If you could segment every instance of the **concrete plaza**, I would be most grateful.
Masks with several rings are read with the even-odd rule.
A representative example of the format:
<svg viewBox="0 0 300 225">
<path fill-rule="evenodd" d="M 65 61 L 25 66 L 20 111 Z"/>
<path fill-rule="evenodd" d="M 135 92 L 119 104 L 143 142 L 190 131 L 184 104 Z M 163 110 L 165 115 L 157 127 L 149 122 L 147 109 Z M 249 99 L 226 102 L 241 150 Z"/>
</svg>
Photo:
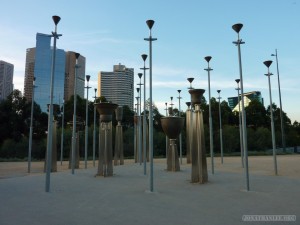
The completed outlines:
<svg viewBox="0 0 300 225">
<path fill-rule="evenodd" d="M 240 157 L 224 157 L 224 164 L 220 164 L 220 158 L 215 158 L 215 174 L 211 175 L 210 158 L 208 158 L 209 182 L 203 185 L 190 183 L 191 165 L 186 164 L 184 159 L 180 172 L 165 172 L 166 164 L 165 159 L 154 159 L 154 193 L 149 192 L 149 164 L 147 164 L 147 175 L 143 175 L 143 166 L 126 159 L 124 166 L 114 166 L 114 177 L 95 177 L 96 169 L 89 161 L 88 168 L 75 170 L 74 176 L 67 168 L 67 162 L 63 162 L 63 167 L 58 161 L 58 172 L 51 174 L 50 194 L 45 192 L 45 175 L 43 171 L 43 162 L 32 162 L 32 174 L 27 174 L 27 162 L 6 163 L 0 162 L 0 225 L 87 225 L 92 224 L 115 225 L 119 224 L 138 225 L 175 225 L 180 224 L 197 225 L 279 224 L 300 224 L 300 155 L 289 155 L 287 156 L 278 156 L 278 166 L 279 176 L 274 176 L 272 156 L 249 157 L 250 191 L 246 191 L 246 183 Z M 293 215 L 296 221 L 288 222 L 246 222 L 242 219 L 247 215 Z M 81 162 L 81 169 L 85 164 Z"/>
</svg>

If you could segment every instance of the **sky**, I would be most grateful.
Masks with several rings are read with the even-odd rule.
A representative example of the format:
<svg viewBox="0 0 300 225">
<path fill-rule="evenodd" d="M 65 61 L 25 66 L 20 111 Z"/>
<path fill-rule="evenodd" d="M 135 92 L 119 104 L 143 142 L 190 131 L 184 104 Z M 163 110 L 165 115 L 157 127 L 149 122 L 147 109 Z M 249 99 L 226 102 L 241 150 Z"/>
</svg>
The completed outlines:
<svg viewBox="0 0 300 225">
<path fill-rule="evenodd" d="M 190 101 L 188 77 L 194 77 L 193 87 L 207 90 L 204 95 L 208 100 L 208 88 L 207 63 L 204 59 L 205 56 L 212 56 L 210 63 L 212 70 L 210 75 L 211 97 L 217 97 L 217 90 L 221 90 L 222 101 L 237 95 L 235 79 L 239 78 L 238 52 L 236 46 L 232 42 L 237 40 L 237 35 L 232 29 L 232 25 L 241 22 L 244 26 L 240 33 L 240 37 L 245 43 L 241 47 L 244 88 L 244 92 L 255 91 L 261 91 L 265 107 L 270 104 L 268 80 L 265 74 L 267 69 L 263 62 L 267 60 L 274 60 L 269 70 L 274 74 L 271 78 L 271 86 L 272 100 L 279 108 L 279 97 L 276 59 L 270 55 L 277 49 L 283 110 L 293 122 L 300 121 L 300 106 L 299 102 L 300 90 L 300 28 L 300 0 L 209 0 L 175 0 L 154 0 L 150 1 L 142 0 L 91 0 L 81 1 L 57 0 L 47 1 L 29 0 L 25 1 L 11 0 L 0 0 L 1 4 L 0 23 L 1 36 L 0 49 L 0 59 L 14 64 L 14 87 L 23 91 L 26 53 L 27 48 L 35 47 L 36 38 L 36 32 L 48 34 L 54 31 L 53 14 L 62 17 L 56 30 L 62 35 L 57 42 L 57 47 L 69 51 L 75 51 L 86 57 L 86 74 L 91 75 L 90 86 L 97 88 L 97 75 L 99 71 L 113 71 L 113 66 L 120 63 L 129 68 L 134 68 L 135 74 L 135 84 L 140 83 L 137 74 L 142 72 L 143 62 L 140 54 L 149 54 L 149 42 L 143 40 L 149 36 L 149 30 L 146 24 L 146 20 L 151 19 L 155 21 L 152 31 L 152 37 L 159 39 L 153 43 L 153 78 L 153 101 L 163 115 L 166 102 L 170 103 L 170 96 L 174 98 L 173 104 L 178 108 L 178 94 L 177 90 L 181 90 L 181 109 L 186 110 L 185 102 Z M 146 87 L 149 88 L 149 77 L 146 73 Z"/>
</svg>

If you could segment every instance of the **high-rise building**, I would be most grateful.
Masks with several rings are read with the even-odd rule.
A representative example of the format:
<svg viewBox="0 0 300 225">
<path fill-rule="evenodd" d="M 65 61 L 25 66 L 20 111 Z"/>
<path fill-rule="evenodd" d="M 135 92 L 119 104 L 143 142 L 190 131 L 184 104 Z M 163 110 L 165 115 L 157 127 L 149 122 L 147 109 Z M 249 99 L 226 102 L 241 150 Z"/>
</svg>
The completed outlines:
<svg viewBox="0 0 300 225">
<path fill-rule="evenodd" d="M 66 101 L 70 99 L 74 94 L 74 87 L 75 69 L 76 59 L 75 52 L 69 51 L 66 54 L 65 74 L 64 93 L 65 99 Z M 77 70 L 77 77 L 81 79 L 77 79 L 76 92 L 79 97 L 84 98 L 84 90 L 85 82 L 82 80 L 85 80 L 85 64 L 86 60 L 85 57 L 84 57 L 80 55 L 78 59 L 78 64 L 79 68 Z"/>
<path fill-rule="evenodd" d="M 13 90 L 13 81 L 14 65 L 10 63 L 0 60 L 0 102 L 2 99 L 6 99 L 8 95 L 10 95 Z"/>
<path fill-rule="evenodd" d="M 259 91 L 254 91 L 250 92 L 244 93 L 244 106 L 247 107 L 251 101 L 255 99 L 256 100 L 263 104 L 264 104 L 263 97 L 262 99 L 261 92 Z M 237 96 L 235 97 L 228 97 L 228 104 L 232 111 L 238 111 L 238 98 Z M 238 97 L 241 98 L 241 95 Z"/>
<path fill-rule="evenodd" d="M 36 47 L 27 49 L 26 58 L 25 72 L 24 91 L 24 95 L 28 101 L 32 101 L 32 87 L 33 77 L 36 77 L 35 84 L 36 88 L 34 89 L 35 93 L 34 101 L 39 104 L 43 112 L 47 112 L 47 106 L 50 102 L 50 87 L 51 79 L 52 61 L 53 49 L 51 46 L 51 36 L 46 34 L 37 33 L 36 38 Z M 53 104 L 58 104 L 62 101 L 64 93 L 65 62 L 65 54 L 64 50 L 60 49 L 56 49 L 55 70 L 54 74 L 53 95 Z"/>
<path fill-rule="evenodd" d="M 26 57 L 25 70 L 24 89 L 24 97 L 26 97 L 27 101 L 31 101 L 32 99 L 33 80 L 34 76 L 34 72 L 35 56 L 35 48 L 28 48 L 26 51 Z"/>
<path fill-rule="evenodd" d="M 32 98 L 33 79 L 35 76 L 35 95 L 34 99 L 37 104 L 39 104 L 43 112 L 47 112 L 47 106 L 50 102 L 50 82 L 52 66 L 52 57 L 53 49 L 51 46 L 51 36 L 45 34 L 37 33 L 36 38 L 36 47 L 27 49 L 26 54 L 25 76 L 24 85 L 24 95 L 29 102 Z M 76 60 L 74 52 L 66 52 L 61 49 L 57 49 L 56 52 L 55 67 L 53 91 L 53 104 L 61 104 L 64 99 L 68 101 L 74 92 L 74 88 L 75 66 Z M 85 71 L 85 57 L 80 56 L 78 60 L 79 67 L 78 70 L 77 77 L 82 78 L 77 80 L 77 95 L 83 98 L 84 96 L 84 83 Z"/>
<path fill-rule="evenodd" d="M 134 68 L 127 68 L 123 65 L 119 64 L 113 66 L 113 72 L 106 72 L 100 71 L 98 75 L 98 97 L 103 96 L 109 101 L 117 104 L 121 106 L 127 105 L 133 111 L 134 99 Z"/>
<path fill-rule="evenodd" d="M 47 106 L 50 102 L 50 91 L 51 77 L 53 48 L 51 48 L 51 36 L 44 34 L 37 33 L 36 40 L 35 62 L 34 66 L 35 86 L 36 84 L 34 99 L 36 103 L 40 105 L 42 111 L 47 112 Z M 55 66 L 54 76 L 53 91 L 53 104 L 58 104 L 62 101 L 64 93 L 64 86 L 65 64 L 65 52 L 61 49 L 56 49 Z"/>
</svg>

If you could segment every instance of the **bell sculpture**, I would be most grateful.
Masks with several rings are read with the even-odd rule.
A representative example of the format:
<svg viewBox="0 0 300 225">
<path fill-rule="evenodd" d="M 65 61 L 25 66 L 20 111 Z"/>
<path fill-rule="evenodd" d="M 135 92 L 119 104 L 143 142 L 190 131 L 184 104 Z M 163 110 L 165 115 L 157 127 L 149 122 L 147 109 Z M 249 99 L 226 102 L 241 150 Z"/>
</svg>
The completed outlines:
<svg viewBox="0 0 300 225">
<path fill-rule="evenodd" d="M 134 115 L 134 160 L 136 164 L 139 160 L 139 156 L 138 143 L 138 121 L 139 119 L 137 115 Z"/>
<path fill-rule="evenodd" d="M 184 119 L 183 117 L 173 116 L 166 116 L 168 117 L 163 117 L 161 118 L 161 122 L 162 128 L 164 132 L 169 139 L 170 143 L 169 148 L 167 154 L 167 171 L 171 171 L 175 172 L 176 171 L 180 171 L 180 169 L 178 153 L 176 142 L 178 137 L 182 130 L 184 125 Z"/>
<path fill-rule="evenodd" d="M 123 118 L 123 108 L 124 107 L 120 106 L 115 110 L 116 115 L 116 119 L 118 122 L 117 126 L 116 127 L 115 142 L 114 161 L 114 165 L 124 165 L 124 161 L 123 144 L 123 132 L 121 122 Z"/>
<path fill-rule="evenodd" d="M 118 106 L 117 104 L 110 103 L 104 102 L 100 102 L 102 103 L 95 103 L 94 106 L 95 104 L 97 110 L 100 115 L 100 119 L 99 140 L 99 154 L 98 171 L 96 175 L 97 176 L 105 176 L 103 177 L 113 176 L 113 166 L 112 159 L 113 161 L 112 146 L 112 116 L 115 110 Z"/>
<path fill-rule="evenodd" d="M 191 95 L 191 103 L 194 108 L 192 115 L 191 123 L 192 129 L 192 136 L 189 140 L 191 148 L 191 162 L 192 162 L 191 181 L 193 183 L 198 183 L 202 184 L 207 182 L 208 180 L 207 166 L 206 153 L 204 135 L 204 127 L 202 111 L 200 107 L 202 97 L 205 90 L 203 89 L 190 89 L 189 92 Z"/>
<path fill-rule="evenodd" d="M 80 119 L 82 118 L 77 117 L 76 122 L 76 128 L 75 139 L 76 137 L 75 146 L 75 152 L 74 157 L 75 155 L 74 162 L 73 161 L 75 170 L 76 169 L 79 169 L 80 159 L 80 133 L 82 129 L 83 131 L 84 126 L 84 122 Z M 70 148 L 69 161 L 69 163 L 68 168 L 71 169 L 72 167 L 72 148 Z M 67 122 L 67 126 L 68 124 L 72 129 L 73 127 L 73 121 L 69 121 L 71 122 Z"/>
<path fill-rule="evenodd" d="M 53 122 L 52 131 L 52 153 L 51 168 L 51 172 L 57 172 L 57 121 L 54 120 Z M 46 167 L 47 161 L 47 154 L 46 152 L 45 159 L 44 168 L 44 172 L 46 172 L 46 171 L 47 165 Z"/>
<path fill-rule="evenodd" d="M 191 162 L 191 153 L 192 145 L 191 147 L 192 141 L 192 115 L 191 102 L 186 102 L 186 104 L 188 107 L 188 109 L 186 111 L 186 144 L 186 152 L 187 164 L 190 164 Z"/>
</svg>

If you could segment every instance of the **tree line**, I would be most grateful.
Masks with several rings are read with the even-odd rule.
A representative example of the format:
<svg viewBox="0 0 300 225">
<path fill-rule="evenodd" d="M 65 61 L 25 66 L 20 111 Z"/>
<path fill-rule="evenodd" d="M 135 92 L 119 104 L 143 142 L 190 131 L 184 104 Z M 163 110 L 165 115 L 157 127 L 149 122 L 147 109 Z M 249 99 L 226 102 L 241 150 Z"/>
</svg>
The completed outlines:
<svg viewBox="0 0 300 225">
<path fill-rule="evenodd" d="M 25 159 L 28 154 L 28 143 L 31 109 L 31 102 L 28 102 L 19 90 L 14 90 L 8 98 L 0 102 L 0 158 L 4 159 L 15 158 Z M 254 99 L 245 109 L 246 113 L 247 125 L 248 151 L 264 151 L 272 148 L 270 121 L 270 105 L 266 109 L 263 104 Z M 239 123 L 239 113 L 231 110 L 226 101 L 220 103 L 222 113 L 223 147 L 225 153 L 232 153 L 240 151 Z M 40 160 L 45 157 L 48 122 L 48 117 L 47 113 L 43 112 L 38 104 L 34 103 L 33 118 L 33 137 L 32 158 Z M 129 107 L 125 106 L 123 114 L 124 151 L 125 157 L 133 157 L 134 113 Z M 154 154 L 157 156 L 165 156 L 165 136 L 162 130 L 160 119 L 162 116 L 155 105 L 153 106 L 154 146 Z M 68 158 L 70 150 L 72 131 L 68 122 L 72 122 L 74 96 L 64 104 L 64 158 Z M 284 111 L 283 113 L 286 142 L 286 147 L 300 146 L 300 124 L 296 120 L 293 124 Z M 219 103 L 215 98 L 211 98 L 211 103 L 213 126 L 214 152 L 220 153 L 219 112 Z M 93 132 L 94 116 L 94 102 L 88 100 L 88 112 L 89 138 L 88 155 L 92 155 Z M 277 148 L 282 147 L 280 120 L 280 109 L 274 104 L 272 104 Z M 203 113 L 206 147 L 209 150 L 209 128 L 208 124 L 209 116 L 209 105 L 203 96 L 201 107 Z M 60 139 L 62 124 L 62 106 L 57 106 L 54 111 L 54 117 L 58 125 L 57 135 L 58 149 L 60 149 Z M 78 119 L 85 122 L 86 100 L 77 96 L 77 113 Z M 182 137 L 183 155 L 186 152 L 185 127 L 182 132 Z M 84 152 L 84 129 L 80 134 L 81 151 Z M 97 113 L 96 122 L 96 131 L 98 132 L 99 117 Z M 117 122 L 114 115 L 113 124 L 116 126 Z M 105 101 L 104 96 L 96 101 Z M 181 112 L 181 116 L 185 117 L 185 112 Z"/>
</svg>

